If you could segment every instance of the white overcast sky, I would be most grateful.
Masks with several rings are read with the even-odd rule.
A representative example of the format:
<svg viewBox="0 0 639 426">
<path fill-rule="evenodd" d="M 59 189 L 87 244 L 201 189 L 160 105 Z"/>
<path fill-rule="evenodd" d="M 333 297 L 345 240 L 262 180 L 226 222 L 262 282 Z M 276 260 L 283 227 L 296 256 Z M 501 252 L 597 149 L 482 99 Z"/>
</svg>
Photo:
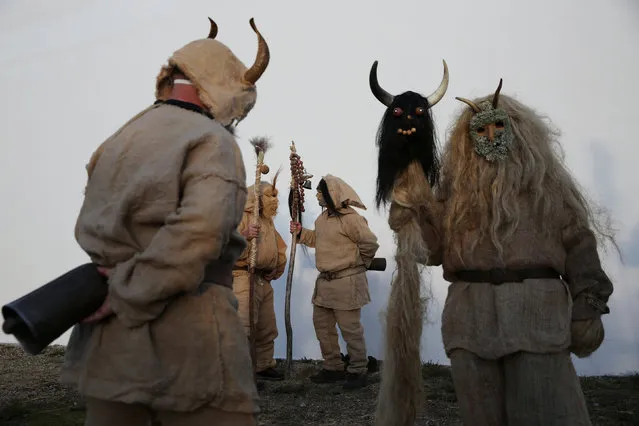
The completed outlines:
<svg viewBox="0 0 639 426">
<path fill-rule="evenodd" d="M 78 0 L 5 0 L 0 3 L 0 71 L 1 193 L 0 228 L 1 241 L 0 305 L 13 300 L 88 260 L 74 240 L 73 231 L 86 179 L 85 165 L 95 148 L 129 118 L 153 101 L 155 76 L 175 48 L 208 34 L 208 15 L 220 25 L 218 39 L 229 46 L 248 66 L 256 54 L 256 39 L 247 21 L 253 16 L 271 47 L 271 64 L 258 85 L 257 106 L 237 130 L 250 180 L 255 161 L 248 138 L 258 135 L 270 136 L 274 145 L 265 158 L 272 170 L 285 166 L 280 183 L 282 209 L 276 223 L 286 241 L 290 241 L 286 204 L 289 143 L 294 140 L 309 172 L 319 176 L 329 173 L 342 177 L 353 186 L 370 209 L 363 213 L 382 243 L 378 255 L 389 259 L 388 271 L 368 273 L 373 302 L 362 310 L 369 353 L 381 357 L 380 312 L 385 308 L 393 266 L 394 241 L 384 213 L 373 208 L 376 161 L 375 133 L 384 108 L 369 92 L 368 75 L 372 61 L 379 60 L 379 80 L 392 94 L 411 89 L 428 95 L 441 82 L 443 57 L 449 65 L 451 81 L 446 96 L 433 110 L 441 141 L 454 113 L 464 106 L 454 96 L 471 98 L 493 92 L 500 78 L 504 79 L 503 91 L 549 115 L 560 129 L 569 167 L 593 196 L 613 210 L 626 264 L 606 255 L 604 263 L 616 286 L 610 304 L 613 313 L 605 317 L 606 341 L 591 358 L 576 361 L 580 374 L 622 373 L 639 369 L 639 279 L 639 206 L 637 169 L 639 106 L 639 4 L 634 0 L 599 1 L 589 0 L 389 1 L 257 2 Z M 298 250 L 293 296 L 294 357 L 321 357 L 312 326 L 310 299 L 316 274 L 312 249 L 307 257 Z M 423 359 L 447 364 L 440 336 L 440 317 L 447 286 L 438 267 L 433 269 L 432 288 L 436 299 L 423 335 Z M 285 357 L 284 298 L 285 275 L 275 283 L 279 336 L 276 342 L 276 357 Z M 319 211 L 311 192 L 307 198 L 306 223 L 312 223 Z M 0 342 L 15 341 L 3 333 Z M 67 342 L 68 332 L 55 343 Z"/>
</svg>

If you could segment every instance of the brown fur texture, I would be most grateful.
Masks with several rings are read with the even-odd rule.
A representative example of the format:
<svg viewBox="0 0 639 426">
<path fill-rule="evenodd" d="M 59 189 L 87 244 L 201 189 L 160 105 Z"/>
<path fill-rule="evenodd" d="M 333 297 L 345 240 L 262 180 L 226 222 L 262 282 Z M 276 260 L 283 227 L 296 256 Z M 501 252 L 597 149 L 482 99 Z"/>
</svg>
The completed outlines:
<svg viewBox="0 0 639 426">
<path fill-rule="evenodd" d="M 559 132 L 551 127 L 538 113 L 509 96 L 501 94 L 498 107 L 509 115 L 516 141 L 511 147 L 506 161 L 489 163 L 475 153 L 468 129 L 474 111 L 466 105 L 453 124 L 449 140 L 455 142 L 446 144 L 443 151 L 441 191 L 440 198 L 447 199 L 448 208 L 443 225 L 449 244 L 454 244 L 453 240 L 456 234 L 478 229 L 478 237 L 472 242 L 473 247 L 488 233 L 500 259 L 519 223 L 521 194 L 530 194 L 532 207 L 538 219 L 538 229 L 543 233 L 553 232 L 554 228 L 546 225 L 555 221 L 557 206 L 564 205 L 572 212 L 578 223 L 591 227 L 602 243 L 607 239 L 616 247 L 610 221 L 605 210 L 597 207 L 573 178 L 565 165 L 558 140 Z M 476 104 L 492 100 L 493 94 L 474 100 Z M 458 255 L 462 247 L 455 247 Z"/>
<path fill-rule="evenodd" d="M 394 202 L 391 206 L 389 221 L 392 230 L 396 232 L 396 254 L 397 273 L 393 281 L 386 316 L 385 353 L 376 416 L 376 425 L 413 425 L 417 414 L 421 389 L 421 368 L 420 345 L 424 317 L 430 297 L 426 292 L 422 293 L 421 264 L 426 264 L 428 256 L 428 249 L 421 235 L 420 227 L 410 209 L 423 203 L 420 199 L 427 197 L 430 191 L 417 192 L 416 189 L 429 187 L 418 162 L 413 162 L 398 180 L 393 193 Z"/>
<path fill-rule="evenodd" d="M 278 177 L 281 171 L 280 167 L 271 180 L 271 182 L 261 181 L 259 190 L 260 196 L 260 215 L 268 219 L 272 219 L 276 216 L 279 206 L 278 196 L 279 192 L 276 187 Z M 244 209 L 245 212 L 253 212 L 254 206 L 255 205 L 253 197 L 249 197 Z M 247 189 L 250 194 L 253 194 L 254 185 L 252 185 Z"/>
</svg>

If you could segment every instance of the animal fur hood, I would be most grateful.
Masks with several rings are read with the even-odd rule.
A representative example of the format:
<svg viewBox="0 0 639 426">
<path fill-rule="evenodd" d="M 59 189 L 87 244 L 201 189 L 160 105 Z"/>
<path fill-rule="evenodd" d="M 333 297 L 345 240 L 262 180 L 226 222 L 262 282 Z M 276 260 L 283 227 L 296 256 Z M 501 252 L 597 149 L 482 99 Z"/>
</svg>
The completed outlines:
<svg viewBox="0 0 639 426">
<path fill-rule="evenodd" d="M 333 175 L 327 174 L 322 178 L 326 183 L 331 198 L 338 209 L 348 206 L 348 205 L 366 210 L 366 207 L 361 200 L 353 188 L 341 179 Z"/>
<path fill-rule="evenodd" d="M 157 100 L 165 100 L 170 96 L 172 88 L 171 74 L 177 66 L 196 87 L 202 102 L 217 121 L 224 126 L 229 126 L 235 119 L 238 123 L 250 112 L 256 101 L 256 88 L 252 80 L 257 80 L 268 64 L 269 58 L 268 47 L 251 20 L 251 25 L 258 36 L 259 46 L 256 62 L 251 68 L 253 78 L 247 78 L 247 68 L 226 45 L 214 39 L 217 32 L 217 25 L 208 38 L 192 41 L 176 51 L 168 60 L 168 65 L 163 66 L 156 79 L 156 91 L 155 95 Z"/>
</svg>

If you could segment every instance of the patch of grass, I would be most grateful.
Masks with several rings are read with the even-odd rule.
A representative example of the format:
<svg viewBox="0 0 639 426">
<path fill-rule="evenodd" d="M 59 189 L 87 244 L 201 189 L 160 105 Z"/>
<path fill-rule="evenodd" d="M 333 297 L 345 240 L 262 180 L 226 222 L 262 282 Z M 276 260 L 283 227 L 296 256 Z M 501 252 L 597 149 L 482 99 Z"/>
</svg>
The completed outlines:
<svg viewBox="0 0 639 426">
<path fill-rule="evenodd" d="M 593 423 L 599 425 L 639 425 L 639 374 L 635 373 L 630 375 L 584 377 L 580 378 L 583 391 L 586 397 L 588 407 Z"/>
<path fill-rule="evenodd" d="M 83 411 L 74 410 L 68 405 L 42 403 L 33 405 L 26 401 L 11 401 L 0 408 L 0 423 L 4 426 L 49 426 L 53 425 L 68 426 L 83 426 L 85 414 Z"/>
<path fill-rule="evenodd" d="M 440 377 L 447 378 L 452 380 L 451 371 L 450 367 L 434 363 L 429 361 L 422 365 L 422 378 L 426 380 L 430 378 Z"/>
</svg>

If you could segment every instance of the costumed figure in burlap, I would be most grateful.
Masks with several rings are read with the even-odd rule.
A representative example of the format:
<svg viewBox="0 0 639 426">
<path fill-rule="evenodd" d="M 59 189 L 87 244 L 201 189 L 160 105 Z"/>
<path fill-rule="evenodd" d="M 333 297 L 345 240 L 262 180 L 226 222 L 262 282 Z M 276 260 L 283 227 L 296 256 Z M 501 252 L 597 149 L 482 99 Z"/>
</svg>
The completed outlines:
<svg viewBox="0 0 639 426">
<path fill-rule="evenodd" d="M 278 191 L 276 187 L 279 170 L 274 176 L 271 183 L 262 181 L 259 188 L 260 198 L 260 209 L 259 221 L 257 225 L 252 224 L 252 217 L 255 206 L 255 200 L 253 196 L 254 185 L 248 188 L 249 195 L 238 230 L 249 242 L 257 237 L 256 281 L 253 311 L 254 309 L 256 366 L 257 378 L 267 380 L 281 380 L 285 377 L 281 372 L 275 369 L 276 363 L 274 356 L 274 341 L 278 334 L 271 281 L 277 279 L 284 273 L 287 260 L 286 252 L 287 245 L 275 228 L 274 221 L 279 206 Z M 246 332 L 246 337 L 250 336 L 249 294 L 250 288 L 249 263 L 249 247 L 247 247 L 236 263 L 233 273 L 233 289 L 239 303 L 238 311 Z"/>
<path fill-rule="evenodd" d="M 317 187 L 317 200 L 323 211 L 315 221 L 315 230 L 303 228 L 299 222 L 290 222 L 290 233 L 298 233 L 299 243 L 315 249 L 316 266 L 320 273 L 316 280 L 312 301 L 313 307 L 313 322 L 323 359 L 323 369 L 310 379 L 316 383 L 327 383 L 345 380 L 344 389 L 353 389 L 367 385 L 368 362 L 364 331 L 361 321 L 361 308 L 370 302 L 370 297 L 366 272 L 379 247 L 376 235 L 370 230 L 367 220 L 352 207 L 366 209 L 356 192 L 340 178 L 327 174 L 320 181 Z M 346 370 L 341 356 L 336 325 L 338 325 L 347 346 L 347 352 L 350 359 Z"/>
<path fill-rule="evenodd" d="M 443 155 L 440 181 L 433 192 L 424 194 L 427 185 L 394 192 L 390 218 L 391 227 L 395 228 L 416 216 L 429 251 L 428 265 L 442 265 L 445 278 L 450 284 L 442 316 L 442 333 L 445 350 L 451 361 L 453 380 L 464 425 L 573 426 L 591 424 L 579 380 L 571 360 L 571 352 L 580 357 L 587 357 L 600 346 L 605 336 L 601 316 L 609 312 L 607 301 L 614 287 L 600 264 L 598 245 L 606 239 L 615 243 L 606 217 L 587 200 L 558 153 L 558 135 L 539 113 L 518 101 L 500 93 L 502 81 L 495 93 L 475 100 L 456 98 L 468 105 L 453 124 Z"/>
<path fill-rule="evenodd" d="M 410 426 L 414 424 L 420 402 L 421 382 L 421 365 L 420 348 L 423 321 L 430 297 L 426 288 L 422 289 L 422 279 L 420 267 L 427 261 L 427 251 L 417 221 L 413 219 L 393 228 L 397 245 L 395 255 L 397 270 L 393 277 L 385 318 L 384 358 L 376 416 L 376 424 L 386 426 Z M 447 64 L 443 60 L 444 72 L 438 88 L 426 97 L 410 90 L 393 96 L 379 85 L 377 75 L 377 60 L 370 69 L 369 82 L 372 95 L 387 108 L 378 127 L 376 143 L 379 149 L 376 188 L 376 207 L 385 206 L 390 202 L 392 191 L 396 189 L 428 187 L 437 183 L 440 168 L 435 127 L 431 110 L 444 96 L 448 87 L 449 77 Z"/>
<path fill-rule="evenodd" d="M 216 40 L 217 26 L 212 20 L 208 38 L 196 40 L 175 51 L 156 78 L 156 103 L 140 112 L 98 147 L 87 164 L 88 180 L 75 234 L 80 246 L 108 277 L 108 297 L 100 309 L 72 330 L 62 371 L 62 381 L 77 386 L 87 405 L 86 426 L 136 426 L 255 425 L 259 399 L 252 372 L 250 353 L 232 289 L 232 268 L 248 243 L 237 231 L 247 198 L 246 175 L 242 154 L 230 130 L 250 112 L 256 100 L 256 83 L 269 63 L 269 48 L 251 19 L 250 23 L 258 38 L 258 53 L 254 64 L 248 69 L 227 46 Z"/>
</svg>

